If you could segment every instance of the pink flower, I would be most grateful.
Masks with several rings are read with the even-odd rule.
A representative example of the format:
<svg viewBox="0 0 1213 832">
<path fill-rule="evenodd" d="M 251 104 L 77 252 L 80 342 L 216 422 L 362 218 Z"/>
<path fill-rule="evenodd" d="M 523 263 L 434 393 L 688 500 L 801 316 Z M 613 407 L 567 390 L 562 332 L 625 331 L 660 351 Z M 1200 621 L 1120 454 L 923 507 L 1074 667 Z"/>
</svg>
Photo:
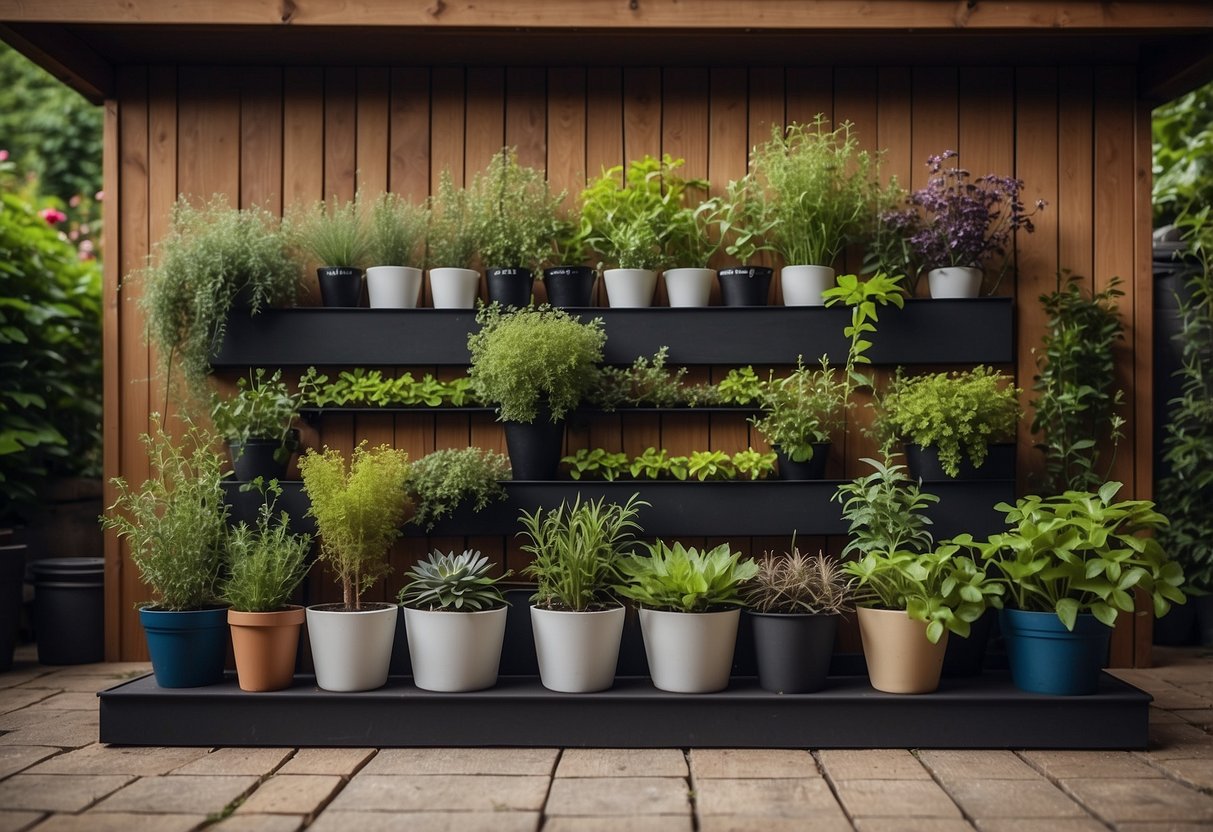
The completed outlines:
<svg viewBox="0 0 1213 832">
<path fill-rule="evenodd" d="M 72 207 L 78 207 L 81 203 L 82 199 L 81 195 L 77 194 L 72 196 L 69 200 L 69 205 Z"/>
<path fill-rule="evenodd" d="M 0 150 L 0 162 L 7 161 L 9 157 L 9 151 L 5 150 Z"/>
<path fill-rule="evenodd" d="M 68 219 L 64 213 L 53 208 L 46 208 L 39 211 L 39 215 L 50 225 L 55 225 Z"/>
<path fill-rule="evenodd" d="M 95 201 L 100 202 L 104 200 L 105 192 L 102 190 L 100 190 L 95 193 L 95 198 L 94 196 Z"/>
</svg>

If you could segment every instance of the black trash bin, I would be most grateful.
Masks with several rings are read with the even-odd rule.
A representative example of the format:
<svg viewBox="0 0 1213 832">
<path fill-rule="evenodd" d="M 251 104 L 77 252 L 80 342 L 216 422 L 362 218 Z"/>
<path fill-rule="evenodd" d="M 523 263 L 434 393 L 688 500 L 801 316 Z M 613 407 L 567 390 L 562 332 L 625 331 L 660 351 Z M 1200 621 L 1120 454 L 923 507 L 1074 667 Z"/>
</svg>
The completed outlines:
<svg viewBox="0 0 1213 832">
<path fill-rule="evenodd" d="M 100 662 L 104 660 L 104 560 L 100 558 L 51 558 L 34 561 L 31 566 L 35 593 L 35 629 L 39 662 L 48 665 L 68 665 Z"/>
</svg>

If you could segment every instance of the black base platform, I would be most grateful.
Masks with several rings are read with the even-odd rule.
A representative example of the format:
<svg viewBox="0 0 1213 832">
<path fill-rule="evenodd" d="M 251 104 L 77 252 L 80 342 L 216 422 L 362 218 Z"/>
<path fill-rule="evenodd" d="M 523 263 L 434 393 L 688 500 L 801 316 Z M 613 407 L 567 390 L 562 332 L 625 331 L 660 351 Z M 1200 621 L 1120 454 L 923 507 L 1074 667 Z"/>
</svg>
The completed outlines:
<svg viewBox="0 0 1213 832">
<path fill-rule="evenodd" d="M 473 693 L 439 694 L 418 690 L 408 677 L 392 677 L 383 689 L 359 693 L 330 693 L 315 688 L 313 677 L 299 676 L 291 689 L 270 693 L 242 693 L 233 678 L 208 688 L 161 690 L 148 675 L 100 693 L 100 741 L 111 744 L 169 746 L 283 746 L 368 747 L 477 746 L 623 747 L 1142 749 L 1147 743 L 1149 695 L 1104 673 L 1098 694 L 1079 698 L 1030 695 L 1014 688 L 1005 672 L 989 672 L 978 678 L 945 680 L 937 692 L 924 695 L 890 695 L 872 690 L 865 676 L 831 677 L 827 690 L 807 695 L 779 695 L 760 690 L 752 678 L 736 677 L 727 691 L 708 695 L 683 695 L 658 692 L 646 677 L 621 677 L 610 692 L 574 695 L 549 692 L 530 676 L 502 677 L 494 689 Z"/>
</svg>

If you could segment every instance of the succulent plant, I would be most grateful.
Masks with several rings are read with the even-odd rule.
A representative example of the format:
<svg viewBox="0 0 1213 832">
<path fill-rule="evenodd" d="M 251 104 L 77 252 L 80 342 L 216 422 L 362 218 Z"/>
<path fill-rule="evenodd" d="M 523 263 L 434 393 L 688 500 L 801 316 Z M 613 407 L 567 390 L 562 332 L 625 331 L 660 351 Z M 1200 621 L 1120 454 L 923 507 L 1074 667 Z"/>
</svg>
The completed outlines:
<svg viewBox="0 0 1213 832">
<path fill-rule="evenodd" d="M 492 577 L 488 574 L 493 564 L 478 551 L 466 550 L 457 555 L 453 552 L 444 554 L 436 550 L 405 574 L 410 580 L 399 593 L 398 600 L 402 605 L 425 610 L 476 611 L 495 608 L 505 605 L 505 600 L 496 584 L 508 576 L 509 572 L 499 577 Z"/>
</svg>

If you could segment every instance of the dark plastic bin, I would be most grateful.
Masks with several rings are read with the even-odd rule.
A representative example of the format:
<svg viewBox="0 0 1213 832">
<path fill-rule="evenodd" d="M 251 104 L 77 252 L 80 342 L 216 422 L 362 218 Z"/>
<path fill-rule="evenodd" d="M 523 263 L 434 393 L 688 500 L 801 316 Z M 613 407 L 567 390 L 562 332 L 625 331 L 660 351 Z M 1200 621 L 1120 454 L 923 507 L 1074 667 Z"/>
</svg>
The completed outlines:
<svg viewBox="0 0 1213 832">
<path fill-rule="evenodd" d="M 48 665 L 68 665 L 104 662 L 104 560 L 100 558 L 51 558 L 34 561 L 31 566 L 35 591 L 35 628 L 39 662 Z"/>
</svg>

